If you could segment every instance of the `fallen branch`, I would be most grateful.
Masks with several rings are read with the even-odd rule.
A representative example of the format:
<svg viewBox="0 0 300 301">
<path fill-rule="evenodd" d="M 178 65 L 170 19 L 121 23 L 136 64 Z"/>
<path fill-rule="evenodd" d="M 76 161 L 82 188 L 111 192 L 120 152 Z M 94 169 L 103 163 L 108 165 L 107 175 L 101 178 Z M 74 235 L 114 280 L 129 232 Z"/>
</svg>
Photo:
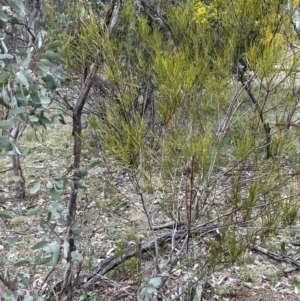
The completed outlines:
<svg viewBox="0 0 300 301">
<path fill-rule="evenodd" d="M 260 246 L 252 246 L 250 249 L 259 253 L 261 253 L 268 256 L 269 257 L 278 261 L 288 263 L 295 267 L 296 269 L 300 270 L 300 263 L 297 261 L 296 261 L 289 257 L 279 254 L 272 252 Z"/>
<path fill-rule="evenodd" d="M 177 228 L 183 226 L 183 223 L 177 223 L 173 221 L 171 222 L 170 222 L 160 225 L 153 226 L 153 230 L 171 229 Z"/>
<path fill-rule="evenodd" d="M 123 251 L 122 257 L 116 254 L 108 258 L 101 262 L 99 266 L 94 269 L 94 275 L 104 276 L 108 272 L 119 265 L 125 260 L 129 259 L 136 255 L 138 251 L 136 247 L 129 247 Z M 155 249 L 155 243 L 160 246 L 162 245 L 167 241 L 172 239 L 173 232 L 169 232 L 169 233 L 156 237 L 156 243 L 154 238 L 150 241 L 146 242 L 141 245 L 141 252 L 147 252 Z M 177 231 L 175 235 L 175 239 L 182 239 L 187 233 L 186 229 Z M 83 289 L 89 289 L 93 283 L 92 279 L 93 281 L 94 276 L 93 276 L 83 285 Z"/>
<path fill-rule="evenodd" d="M 93 269 L 93 275 L 83 284 L 82 289 L 88 290 L 92 286 L 94 281 L 93 278 L 96 276 L 104 276 L 105 274 L 119 265 L 124 261 L 133 257 L 139 252 L 138 247 L 129 247 L 124 250 L 122 256 L 116 254 L 102 261 L 98 266 Z M 172 239 L 179 240 L 183 239 L 188 233 L 188 230 L 185 226 L 183 229 L 172 231 L 157 237 L 156 238 L 142 244 L 141 245 L 140 252 L 148 252 L 155 249 L 155 243 L 159 246 L 163 245 L 166 242 Z M 204 235 L 215 230 L 221 226 L 217 225 L 208 226 L 205 224 L 204 224 L 193 227 L 191 230 L 192 233 Z"/>
</svg>

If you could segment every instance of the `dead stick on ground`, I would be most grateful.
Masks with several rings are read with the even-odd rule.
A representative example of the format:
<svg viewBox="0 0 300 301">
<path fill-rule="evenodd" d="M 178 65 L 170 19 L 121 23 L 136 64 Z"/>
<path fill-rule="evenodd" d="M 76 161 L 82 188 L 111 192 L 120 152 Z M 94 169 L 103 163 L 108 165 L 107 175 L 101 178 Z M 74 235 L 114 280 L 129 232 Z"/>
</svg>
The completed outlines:
<svg viewBox="0 0 300 301">
<path fill-rule="evenodd" d="M 279 254 L 277 254 L 266 249 L 260 246 L 252 246 L 250 249 L 259 253 L 266 255 L 271 258 L 281 262 L 285 262 L 290 264 L 296 268 L 296 269 L 300 270 L 300 263 L 296 261 L 289 257 Z"/>
<path fill-rule="evenodd" d="M 86 290 L 90 288 L 93 284 L 95 276 L 103 276 L 108 272 L 116 267 L 124 261 L 136 255 L 137 249 L 134 245 L 133 247 L 129 247 L 124 250 L 122 256 L 116 254 L 102 261 L 98 266 L 93 269 L 94 275 L 89 278 L 83 285 L 82 288 Z M 186 228 L 175 231 L 177 232 L 172 231 L 157 237 L 156 238 L 142 244 L 141 247 L 141 252 L 147 252 L 155 249 L 155 243 L 159 246 L 163 245 L 164 243 L 173 239 L 175 240 L 179 240 L 183 239 L 188 232 L 189 231 Z M 197 233 L 201 236 L 210 233 L 221 227 L 218 224 L 209 226 L 206 224 L 202 224 L 192 228 L 192 232 Z"/>
</svg>

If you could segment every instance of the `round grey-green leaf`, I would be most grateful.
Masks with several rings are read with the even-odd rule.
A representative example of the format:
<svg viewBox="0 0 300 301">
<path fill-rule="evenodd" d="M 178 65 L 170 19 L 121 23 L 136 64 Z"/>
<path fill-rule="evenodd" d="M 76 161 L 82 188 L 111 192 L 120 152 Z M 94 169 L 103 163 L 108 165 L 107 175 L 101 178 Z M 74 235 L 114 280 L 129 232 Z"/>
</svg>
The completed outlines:
<svg viewBox="0 0 300 301">
<path fill-rule="evenodd" d="M 71 256 L 74 260 L 81 261 L 83 260 L 83 258 L 82 254 L 76 251 L 72 251 L 74 252 L 71 252 Z"/>
<path fill-rule="evenodd" d="M 151 295 L 156 292 L 156 289 L 152 286 L 151 286 L 147 288 L 147 292 L 150 296 Z"/>
<path fill-rule="evenodd" d="M 47 245 L 42 249 L 46 252 L 51 253 L 55 253 L 59 251 L 59 247 L 58 243 L 51 243 Z"/>
<path fill-rule="evenodd" d="M 82 166 L 79 167 L 80 176 L 86 176 L 87 172 L 87 171 L 86 167 Z"/>
<path fill-rule="evenodd" d="M 23 266 L 31 263 L 30 262 L 29 260 L 21 260 L 15 263 L 14 264 L 15 267 L 18 267 Z"/>
<path fill-rule="evenodd" d="M 5 149 L 10 145 L 10 143 L 9 139 L 5 137 L 0 135 L 0 148 Z"/>
<path fill-rule="evenodd" d="M 0 121 L 0 129 L 4 130 L 8 130 L 12 128 L 15 124 L 16 123 L 11 120 L 7 120 L 5 121 Z"/>
<path fill-rule="evenodd" d="M 52 253 L 51 264 L 52 267 L 55 267 L 57 264 L 59 260 L 60 255 L 60 251 L 58 248 L 58 250 Z"/>
<path fill-rule="evenodd" d="M 53 42 L 48 46 L 49 51 L 50 50 L 56 50 L 58 48 L 63 46 L 63 42 L 61 40 L 57 40 Z"/>
<path fill-rule="evenodd" d="M 21 72 L 17 72 L 16 75 L 17 78 L 21 84 L 27 87 L 29 86 L 29 84 L 26 77 Z"/>
<path fill-rule="evenodd" d="M 34 215 L 38 213 L 41 209 L 40 207 L 36 207 L 36 208 L 31 209 L 26 212 L 26 215 L 29 216 L 29 217 Z"/>
<path fill-rule="evenodd" d="M 9 215 L 2 212 L 0 212 L 0 219 L 10 219 L 13 218 Z"/>
<path fill-rule="evenodd" d="M 72 227 L 72 232 L 75 234 L 80 234 L 81 230 L 81 229 L 77 224 L 73 224 Z"/>
<path fill-rule="evenodd" d="M 22 15 L 24 13 L 25 9 L 24 5 L 22 0 L 8 0 L 8 4 L 14 8 L 19 8 L 19 9 Z"/>
<path fill-rule="evenodd" d="M 9 76 L 10 78 L 11 73 L 7 72 L 2 72 L 0 75 L 0 82 L 2 82 L 8 78 Z"/>
<path fill-rule="evenodd" d="M 145 296 L 147 292 L 147 287 L 144 287 L 141 291 L 140 295 L 142 298 L 145 297 Z"/>
<path fill-rule="evenodd" d="M 39 69 L 44 73 L 48 72 L 48 70 L 47 66 L 42 63 L 43 62 L 38 62 L 37 65 L 38 69 Z"/>
<path fill-rule="evenodd" d="M 0 59 L 13 59 L 13 55 L 9 54 L 0 54 Z"/>
<path fill-rule="evenodd" d="M 55 65 L 48 60 L 46 59 L 41 59 L 40 62 L 42 62 L 45 66 L 49 67 L 53 67 Z"/>
<path fill-rule="evenodd" d="M 41 241 L 37 243 L 30 248 L 34 250 L 39 249 L 45 246 L 48 242 L 46 241 Z"/>
<path fill-rule="evenodd" d="M 48 60 L 56 62 L 57 60 L 58 62 L 62 61 L 62 56 L 60 54 L 52 52 L 53 51 L 47 51 L 40 57 L 43 59 L 48 59 Z"/>
<path fill-rule="evenodd" d="M 56 191 L 54 187 L 50 189 L 50 196 L 55 200 L 59 201 L 60 200 L 60 196 L 58 192 Z"/>
<path fill-rule="evenodd" d="M 12 180 L 16 182 L 18 182 L 22 180 L 22 177 L 18 176 L 12 176 Z"/>
<path fill-rule="evenodd" d="M 16 236 L 12 238 L 9 242 L 9 246 L 11 247 L 15 245 L 19 238 L 20 237 Z"/>
<path fill-rule="evenodd" d="M 50 104 L 51 100 L 48 96 L 41 96 L 40 99 L 41 103 L 47 105 L 45 104 Z"/>
<path fill-rule="evenodd" d="M 47 75 L 42 78 L 47 84 L 50 90 L 55 90 L 57 86 L 53 75 L 51 73 L 47 73 Z"/>
<path fill-rule="evenodd" d="M 63 212 L 64 208 L 65 207 L 61 204 L 57 202 L 52 202 L 51 205 L 54 209 L 55 208 L 58 213 L 59 213 Z"/>
<path fill-rule="evenodd" d="M 82 179 L 80 179 L 80 180 L 76 182 L 79 188 L 87 188 L 87 187 L 84 180 Z"/>
<path fill-rule="evenodd" d="M 27 58 L 25 58 L 22 63 L 21 66 L 23 69 L 27 69 L 31 61 L 31 59 Z"/>
<path fill-rule="evenodd" d="M 150 285 L 154 287 L 157 287 L 161 284 L 162 280 L 162 278 L 160 277 L 153 277 L 155 278 L 151 278 L 149 282 L 149 286 Z"/>
<path fill-rule="evenodd" d="M 39 121 L 38 117 L 34 116 L 35 115 L 30 115 L 29 118 L 31 122 L 38 122 Z"/>
<path fill-rule="evenodd" d="M 40 100 L 39 95 L 36 93 L 30 93 L 30 97 L 32 101 L 36 104 L 40 104 L 41 103 Z"/>
<path fill-rule="evenodd" d="M 50 189 L 53 188 L 53 185 L 49 180 L 46 185 L 46 187 Z"/>
<path fill-rule="evenodd" d="M 64 183 L 63 179 L 59 179 L 61 180 L 55 181 L 55 187 L 59 190 L 64 188 Z"/>
<path fill-rule="evenodd" d="M 11 109 L 11 113 L 14 115 L 20 114 L 25 112 L 25 108 L 23 107 L 18 107 Z"/>
<path fill-rule="evenodd" d="M 7 15 L 3 12 L 2 7 L 2 5 L 0 5 L 0 20 L 4 21 L 2 22 L 7 22 Z"/>
<path fill-rule="evenodd" d="M 30 190 L 30 194 L 34 194 L 40 190 L 41 183 L 40 182 L 40 181 L 35 183 L 34 184 L 31 188 Z"/>
</svg>

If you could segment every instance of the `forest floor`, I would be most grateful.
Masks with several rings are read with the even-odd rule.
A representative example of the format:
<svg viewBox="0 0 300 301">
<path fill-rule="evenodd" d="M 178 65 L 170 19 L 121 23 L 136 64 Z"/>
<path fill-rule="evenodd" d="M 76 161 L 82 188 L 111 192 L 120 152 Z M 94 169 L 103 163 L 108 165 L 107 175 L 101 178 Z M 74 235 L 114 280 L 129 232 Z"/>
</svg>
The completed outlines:
<svg viewBox="0 0 300 301">
<path fill-rule="evenodd" d="M 298 282 L 300 279 L 299 270 L 291 269 L 288 264 L 283 264 L 261 255 L 256 254 L 255 257 L 254 263 L 248 264 L 238 265 L 229 269 L 225 269 L 212 275 L 211 280 L 213 288 L 209 287 L 206 288 L 202 300 L 217 300 L 248 301 L 271 301 L 280 300 L 293 301 L 300 300 L 300 296 L 299 291 L 300 287 Z"/>
<path fill-rule="evenodd" d="M 202 300 L 262 301 L 285 300 L 289 301 L 300 300 L 300 270 L 293 267 L 292 263 L 297 263 L 300 258 L 299 247 L 296 242 L 300 236 L 299 227 L 293 226 L 277 233 L 268 243 L 266 249 L 275 253 L 282 254 L 282 243 L 284 242 L 285 255 L 279 260 L 275 260 L 269 256 L 249 250 L 242 260 L 232 266 L 213 273 L 207 280 L 202 296 Z M 88 264 L 94 265 L 107 258 L 131 244 L 136 237 L 137 232 L 142 233 L 146 239 L 151 236 L 142 207 L 139 200 L 127 192 L 130 186 L 124 177 L 123 171 L 113 170 L 102 170 L 102 176 L 96 170 L 89 175 L 88 189 L 80 194 L 78 198 L 78 221 L 83 231 L 83 235 L 88 235 L 95 232 L 91 244 L 91 253 Z M 3 204 L 2 211 L 14 217 L 10 220 L 0 219 L 0 257 L 6 254 L 6 247 L 17 234 L 19 238 L 18 242 L 12 245 L 9 257 L 14 262 L 26 259 L 32 262 L 34 255 L 30 247 L 40 240 L 40 236 L 37 231 L 38 217 L 26 217 L 26 210 L 38 206 L 46 208 L 51 202 L 45 185 L 68 167 L 72 159 L 72 139 L 70 127 L 63 128 L 56 126 L 45 131 L 36 133 L 32 130 L 27 131 L 23 138 L 23 147 L 30 147 L 30 152 L 22 161 L 23 172 L 27 180 L 26 184 L 28 191 L 36 181 L 42 181 L 42 188 L 40 192 L 34 195 L 28 194 L 26 201 L 16 204 L 12 202 Z M 106 300 L 100 296 L 107 293 L 107 300 L 136 300 L 136 291 L 131 289 L 135 286 L 131 280 L 132 270 L 129 264 L 118 267 L 107 275 L 106 280 L 112 288 L 108 298 L 108 289 L 98 290 L 93 297 L 85 298 L 79 295 L 77 300 Z M 190 268 L 181 267 L 172 274 L 175 285 L 171 288 L 180 291 L 182 282 L 196 281 L 194 275 L 188 275 Z M 12 191 L 14 183 L 11 179 L 11 174 L 3 173 L 1 178 L 3 183 L 2 192 L 8 194 Z M 83 165 L 89 166 L 95 159 L 94 154 L 85 144 L 83 154 Z M 152 216 L 157 218 L 157 224 L 166 222 L 166 218 L 154 204 L 150 209 Z M 194 298 L 176 297 L 170 292 L 165 292 L 164 296 L 157 300 L 171 300 L 198 301 Z M 41 269 L 33 277 L 41 283 L 45 278 L 45 271 Z M 10 167 L 9 159 L 1 161 L 1 170 Z M 114 182 L 114 190 L 104 183 L 104 175 L 109 182 Z M 67 205 L 68 193 L 62 193 L 62 200 Z M 286 258 L 290 258 L 290 262 L 284 262 Z M 124 294 L 128 290 L 128 295 Z"/>
</svg>

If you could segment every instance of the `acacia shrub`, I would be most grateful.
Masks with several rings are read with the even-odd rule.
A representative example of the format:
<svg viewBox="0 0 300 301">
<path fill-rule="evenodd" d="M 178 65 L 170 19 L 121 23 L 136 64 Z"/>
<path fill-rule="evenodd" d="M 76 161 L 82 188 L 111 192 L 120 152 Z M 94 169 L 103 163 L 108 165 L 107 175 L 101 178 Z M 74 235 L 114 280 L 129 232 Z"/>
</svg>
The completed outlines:
<svg viewBox="0 0 300 301">
<path fill-rule="evenodd" d="M 232 212 L 231 223 L 247 222 L 280 226 L 286 222 L 286 218 L 282 218 L 288 206 L 295 213 L 296 200 L 292 197 L 281 203 L 285 189 L 279 190 L 284 185 L 289 191 L 289 184 L 294 188 L 297 178 L 288 176 L 289 169 L 284 167 L 285 158 L 298 146 L 294 143 L 295 131 L 291 128 L 283 133 L 277 124 L 287 121 L 282 111 L 291 112 L 296 101 L 295 94 L 286 95 L 290 87 L 297 90 L 297 84 L 293 80 L 299 61 L 299 54 L 288 52 L 288 41 L 296 39 L 295 33 L 288 25 L 287 19 L 293 8 L 289 10 L 279 2 L 270 2 L 268 8 L 258 0 L 255 12 L 250 9 L 254 3 L 242 1 L 233 2 L 219 1 L 220 5 L 209 13 L 205 22 L 200 20 L 194 3 L 175 7 L 170 5 L 165 8 L 164 15 L 170 27 L 174 40 L 168 40 L 157 24 L 150 28 L 146 17 L 136 18 L 130 4 L 123 8 L 122 18 L 126 18 L 126 33 L 121 19 L 117 31 L 108 44 L 103 72 L 103 80 L 110 90 L 110 97 L 106 97 L 105 120 L 91 123 L 94 130 L 101 133 L 103 148 L 110 151 L 120 164 L 130 169 L 132 173 L 145 178 L 145 182 L 151 182 L 149 175 L 159 177 L 159 181 L 152 182 L 152 191 L 163 191 L 165 202 L 178 205 L 176 211 L 167 215 L 189 222 L 194 218 L 209 222 L 216 217 L 226 229 L 229 217 L 224 213 Z M 136 103 L 141 97 L 138 88 L 146 73 L 154 84 L 153 105 L 155 114 L 154 125 L 150 115 L 140 116 L 136 110 Z M 244 79 L 233 76 L 232 67 L 236 62 L 245 64 Z M 265 161 L 266 149 L 270 146 L 272 155 L 271 160 Z M 272 129 L 270 136 L 266 136 L 265 125 L 266 120 Z M 152 148 L 147 142 L 150 135 L 153 140 Z M 256 31 L 255 38 L 251 38 L 254 24 Z M 131 154 L 135 156 L 136 164 L 132 164 Z M 179 194 L 185 192 L 185 202 Z M 245 247 L 250 242 L 245 239 Z M 167 205 L 168 211 L 173 206 Z M 215 17 L 220 17 L 217 23 Z"/>
<path fill-rule="evenodd" d="M 279 1 L 270 1 L 266 4 L 258 1 L 193 1 L 176 6 L 166 3 L 162 15 L 170 31 L 169 35 L 157 23 L 144 14 L 137 14 L 131 3 L 124 3 L 117 25 L 111 37 L 106 33 L 98 34 L 103 25 L 92 11 L 85 10 L 89 18 L 79 20 L 83 30 L 78 32 L 81 50 L 77 60 L 78 45 L 70 43 L 64 50 L 66 56 L 72 53 L 73 66 L 80 66 L 83 57 L 92 57 L 96 48 L 102 49 L 103 59 L 98 78 L 98 85 L 89 101 L 90 107 L 88 119 L 93 139 L 99 139 L 104 163 L 111 157 L 110 164 L 126 170 L 129 174 L 136 197 L 142 195 L 159 200 L 158 204 L 146 203 L 150 208 L 159 207 L 164 218 L 184 223 L 192 233 L 193 228 L 200 223 L 218 226 L 220 236 L 209 237 L 203 242 L 208 252 L 202 255 L 198 273 L 203 275 L 237 260 L 251 243 L 255 243 L 259 233 L 261 242 L 279 228 L 291 224 L 298 219 L 297 199 L 298 187 L 298 176 L 293 167 L 297 161 L 294 151 L 298 148 L 295 131 L 298 83 L 294 80 L 299 66 L 299 54 L 289 49 L 289 43 L 297 41 L 297 35 L 290 25 L 295 11 L 295 2 L 288 8 Z M 189 248 L 189 256 L 198 258 L 195 250 Z M 66 32 L 63 38 L 67 40 L 73 38 Z M 195 238 L 189 242 L 200 242 Z M 132 191 L 128 192 L 129 199 Z"/>
</svg>

